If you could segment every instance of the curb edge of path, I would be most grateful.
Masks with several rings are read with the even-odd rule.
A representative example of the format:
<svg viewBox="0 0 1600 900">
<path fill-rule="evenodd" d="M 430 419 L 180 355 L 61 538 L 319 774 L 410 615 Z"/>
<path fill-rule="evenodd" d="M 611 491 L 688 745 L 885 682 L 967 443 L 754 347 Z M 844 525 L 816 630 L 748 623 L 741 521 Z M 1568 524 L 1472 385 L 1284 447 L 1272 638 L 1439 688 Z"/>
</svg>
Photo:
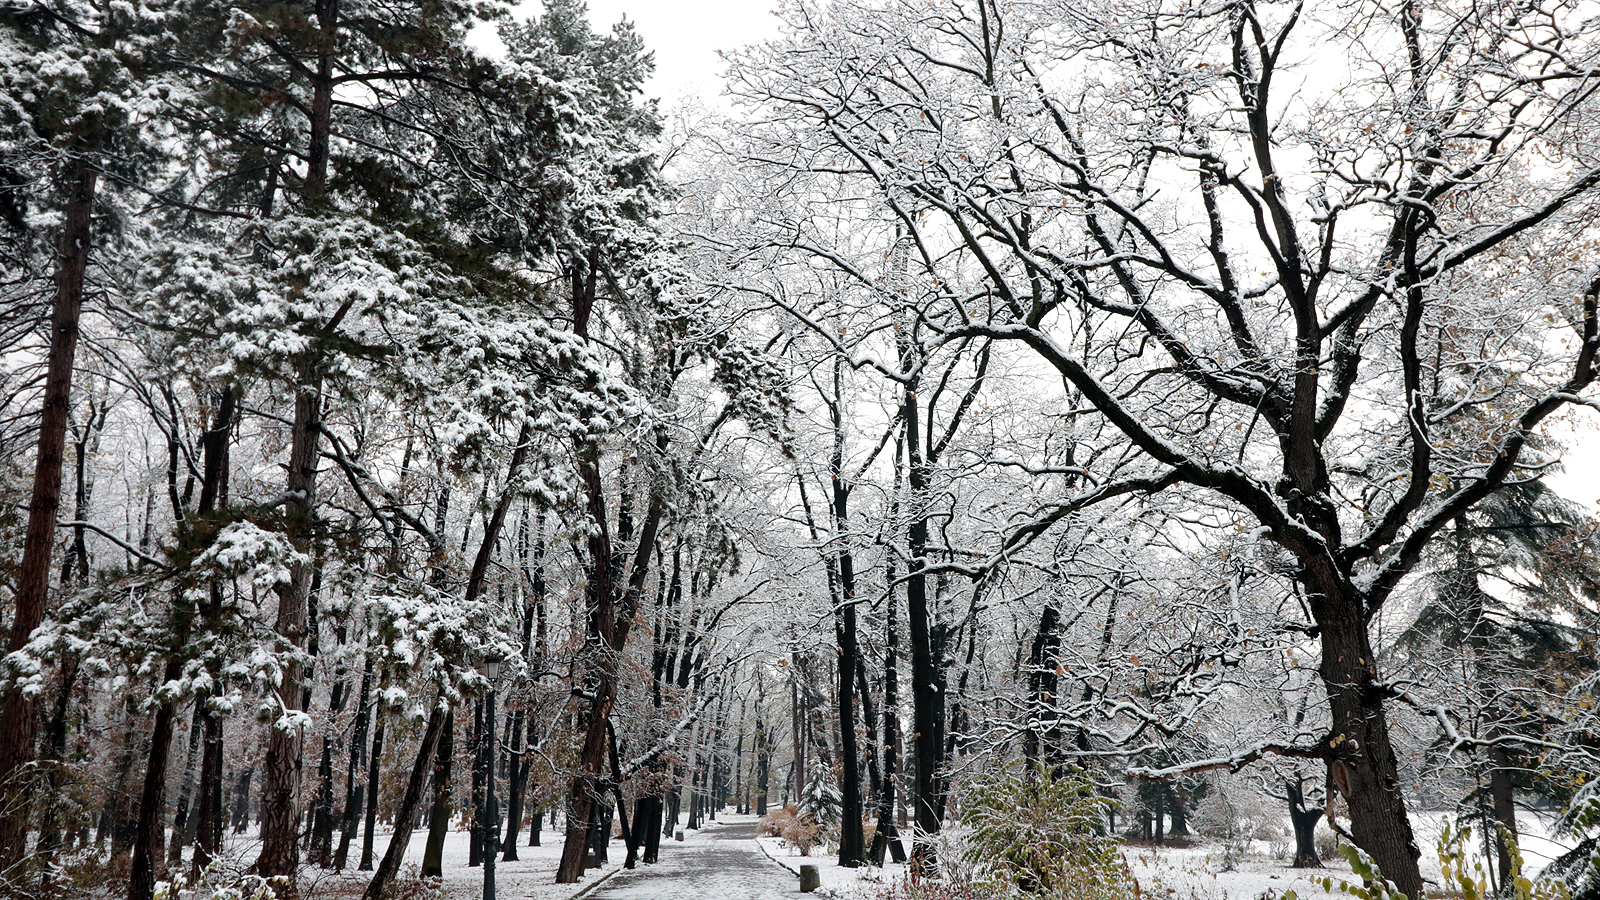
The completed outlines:
<svg viewBox="0 0 1600 900">
<path fill-rule="evenodd" d="M 586 897 L 595 891 L 611 878 L 619 872 L 623 871 L 623 865 L 619 865 L 607 871 L 592 883 L 583 887 L 582 889 L 566 898 L 566 900 L 579 900 Z"/>
<path fill-rule="evenodd" d="M 759 839 L 759 832 L 757 837 L 752 838 L 767 859 L 781 868 L 793 876 L 798 876 L 798 871 L 782 861 L 769 850 L 766 844 Z"/>
</svg>

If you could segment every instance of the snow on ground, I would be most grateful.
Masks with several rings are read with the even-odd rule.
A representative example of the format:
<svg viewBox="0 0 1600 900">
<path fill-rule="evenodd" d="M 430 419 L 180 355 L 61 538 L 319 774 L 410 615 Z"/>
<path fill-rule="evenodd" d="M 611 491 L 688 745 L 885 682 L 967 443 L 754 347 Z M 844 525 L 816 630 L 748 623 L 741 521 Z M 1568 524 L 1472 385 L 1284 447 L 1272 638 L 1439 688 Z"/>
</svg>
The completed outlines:
<svg viewBox="0 0 1600 900">
<path fill-rule="evenodd" d="M 1172 900 L 1274 900 L 1292 889 L 1301 900 L 1336 900 L 1309 879 L 1315 877 L 1352 878 L 1344 859 L 1325 861 L 1323 871 L 1289 868 L 1285 849 L 1293 845 L 1287 835 L 1274 841 L 1252 840 L 1229 851 L 1218 841 L 1200 838 L 1185 846 L 1126 845 L 1122 856 L 1145 894 Z M 526 847 L 526 833 L 520 836 L 518 862 L 496 862 L 497 895 L 504 900 L 568 900 L 619 871 L 625 852 L 620 839 L 610 843 L 609 864 L 590 871 L 575 885 L 556 885 L 554 879 L 564 836 L 560 831 L 543 831 L 540 847 Z M 853 900 L 875 897 L 906 876 L 906 865 L 889 863 L 882 867 L 841 868 L 835 855 L 818 846 L 806 857 L 777 837 L 761 836 L 751 843 L 777 866 L 787 870 L 796 891 L 801 864 L 818 865 L 822 896 Z M 744 843 L 727 832 L 751 833 L 758 817 L 724 812 L 707 829 L 687 832 L 683 843 L 664 838 L 661 847 L 663 877 L 673 870 L 674 856 L 681 853 L 691 868 L 711 849 Z M 483 867 L 467 867 L 469 833 L 461 830 L 448 833 L 444 851 L 441 897 L 445 900 L 475 900 L 482 895 Z M 1550 817 L 1525 813 L 1518 818 L 1527 873 L 1531 877 L 1568 847 L 1549 837 Z M 309 867 L 304 877 L 307 898 L 337 900 L 359 897 L 366 886 L 370 872 L 331 873 Z M 1413 817 L 1425 879 L 1439 878 L 1436 844 L 1445 823 L 1455 817 L 1426 811 Z M 400 878 L 415 880 L 426 840 L 426 831 L 416 831 L 411 838 Z M 260 843 L 252 834 L 231 839 L 228 854 L 241 868 L 255 858 Z M 652 867 L 644 866 L 615 886 L 624 893 L 647 889 Z M 389 834 L 380 832 L 375 846 L 379 857 L 387 849 Z M 611 892 L 605 884 L 595 898 L 605 900 Z M 1472 850 L 1477 853 L 1482 834 L 1474 834 Z M 707 900 L 733 900 L 726 891 Z"/>
<path fill-rule="evenodd" d="M 877 894 L 887 885 L 900 881 L 906 875 L 906 865 L 886 861 L 884 867 L 864 866 L 857 868 L 845 868 L 838 865 L 837 853 L 828 853 L 822 846 L 813 848 L 810 856 L 803 856 L 793 847 L 778 837 L 763 835 L 756 839 L 762 851 L 775 862 L 792 872 L 798 884 L 799 867 L 804 864 L 818 865 L 821 885 L 817 893 L 836 898 L 867 897 Z M 739 817 L 739 819 L 754 823 L 756 816 Z"/>
<path fill-rule="evenodd" d="M 1125 845 L 1121 854 L 1144 894 L 1176 900 L 1275 900 L 1291 889 L 1302 900 L 1349 900 L 1343 894 L 1331 894 L 1309 879 L 1332 876 L 1336 881 L 1355 881 L 1348 864 L 1341 858 L 1323 862 L 1326 869 L 1295 869 L 1288 865 L 1292 852 L 1292 837 L 1288 834 L 1276 841 L 1254 840 L 1230 854 L 1221 842 L 1198 837 L 1187 846 Z M 836 857 L 816 847 L 807 858 L 777 837 L 761 836 L 760 847 L 775 861 L 798 874 L 800 864 L 817 864 L 822 881 L 821 893 L 838 898 L 871 898 L 905 876 L 905 865 L 849 869 L 838 866 Z M 1549 837 L 1550 818 L 1524 812 L 1519 818 L 1526 875 L 1534 876 L 1551 860 L 1569 848 Z M 1456 818 L 1443 813 L 1425 812 L 1412 817 L 1425 878 L 1437 882 L 1440 871 L 1436 844 L 1446 822 Z M 1481 834 L 1475 832 L 1471 852 L 1481 852 Z"/>
<path fill-rule="evenodd" d="M 609 864 L 588 871 L 577 884 L 555 884 L 555 878 L 565 832 L 544 830 L 539 847 L 527 847 L 527 833 L 519 834 L 518 861 L 497 861 L 495 868 L 496 895 L 503 900 L 567 900 L 620 868 L 626 852 L 619 839 L 608 847 Z M 439 896 L 447 900 L 476 900 L 482 893 L 484 868 L 467 866 L 470 833 L 464 829 L 447 832 L 442 863 L 443 877 Z M 347 870 L 341 874 L 310 867 L 301 869 L 305 896 L 309 900 L 357 898 L 364 892 L 372 873 Z M 412 832 L 399 879 L 416 880 L 426 842 L 426 828 Z M 254 860 L 260 848 L 259 839 L 253 835 L 238 835 L 226 846 L 229 857 L 242 867 Z M 389 844 L 390 833 L 380 830 L 376 836 L 375 855 L 380 861 Z M 352 847 L 351 860 L 359 859 L 359 844 Z"/>
</svg>

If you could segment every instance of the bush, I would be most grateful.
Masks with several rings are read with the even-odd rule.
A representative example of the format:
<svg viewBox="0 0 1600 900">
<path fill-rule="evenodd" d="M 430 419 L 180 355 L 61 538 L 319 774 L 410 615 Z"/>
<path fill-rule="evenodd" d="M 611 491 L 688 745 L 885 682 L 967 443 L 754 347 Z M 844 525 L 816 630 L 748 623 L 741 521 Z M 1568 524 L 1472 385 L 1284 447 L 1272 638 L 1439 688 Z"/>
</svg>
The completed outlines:
<svg viewBox="0 0 1600 900">
<path fill-rule="evenodd" d="M 758 826 L 764 834 L 778 837 L 785 843 L 796 848 L 802 856 L 809 856 L 810 851 L 821 841 L 821 830 L 809 813 L 800 811 L 797 807 L 791 804 L 780 809 L 771 810 L 758 821 Z"/>
<path fill-rule="evenodd" d="M 1339 840 L 1332 830 L 1324 826 L 1319 826 L 1314 834 L 1314 841 L 1317 854 L 1320 860 L 1325 862 L 1330 861 L 1338 857 Z"/>
<path fill-rule="evenodd" d="M 1429 894 L 1449 900 L 1489 900 L 1495 896 L 1481 857 L 1468 849 L 1472 832 L 1470 828 L 1453 829 L 1447 822 L 1436 847 L 1441 871 L 1441 891 Z M 1362 882 L 1358 885 L 1328 876 L 1309 879 L 1326 891 L 1341 893 L 1357 900 L 1406 900 L 1364 853 L 1347 843 L 1338 847 Z M 1522 874 L 1523 858 L 1514 840 L 1507 835 L 1512 863 L 1506 900 L 1570 900 L 1571 893 L 1559 879 L 1542 877 L 1535 882 Z M 1292 891 L 1285 893 L 1283 900 L 1297 900 Z"/>
<path fill-rule="evenodd" d="M 1001 893 L 1019 892 L 1030 896 L 1083 900 L 1107 900 L 1134 895 L 1136 888 L 1118 852 L 1116 839 L 1104 835 L 1105 811 L 1110 801 L 1101 796 L 1097 785 L 1081 770 L 1069 768 L 1055 770 L 1037 765 L 1029 767 L 1009 766 L 981 774 L 964 785 L 961 821 L 966 828 L 966 856 L 982 884 Z"/>
<path fill-rule="evenodd" d="M 204 871 L 197 882 L 191 884 L 181 874 L 172 881 L 158 884 L 155 893 L 156 900 L 276 900 L 284 886 L 282 878 L 267 878 L 235 871 L 216 861 Z"/>
<path fill-rule="evenodd" d="M 877 892 L 871 900 L 1006 900 L 1008 893 L 993 886 L 958 880 L 940 880 L 907 875 Z"/>
</svg>

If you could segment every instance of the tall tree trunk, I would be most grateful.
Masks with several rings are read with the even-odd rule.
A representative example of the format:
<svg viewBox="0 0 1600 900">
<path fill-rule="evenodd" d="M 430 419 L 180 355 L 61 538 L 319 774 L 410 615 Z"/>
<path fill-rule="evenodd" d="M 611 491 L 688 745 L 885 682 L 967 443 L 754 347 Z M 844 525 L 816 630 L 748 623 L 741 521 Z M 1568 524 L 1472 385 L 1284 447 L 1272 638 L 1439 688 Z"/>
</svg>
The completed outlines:
<svg viewBox="0 0 1600 900">
<path fill-rule="evenodd" d="M 939 659 L 942 654 L 941 628 L 929 607 L 925 573 L 929 530 L 925 505 L 928 476 L 921 449 L 918 396 L 914 386 L 907 386 L 903 404 L 908 464 L 909 501 L 907 607 L 911 650 L 916 768 L 916 785 L 912 792 L 917 839 L 912 854 L 922 872 L 932 874 L 935 868 L 934 851 L 928 837 L 940 832 L 943 803 L 943 752 L 945 725 L 945 670 Z"/>
<path fill-rule="evenodd" d="M 171 870 L 181 865 L 183 849 L 192 839 L 194 821 L 191 812 L 195 779 L 199 766 L 204 718 L 201 703 L 197 702 L 193 711 L 185 762 L 173 821 L 171 838 L 166 853 L 167 865 Z"/>
<path fill-rule="evenodd" d="M 202 752 L 192 872 L 197 875 L 221 853 L 224 825 L 222 798 L 224 771 L 223 758 L 223 724 L 221 715 L 210 707 L 211 695 L 203 694 L 196 698 L 197 727 L 202 733 Z M 229 481 L 229 446 L 240 389 L 232 384 L 222 387 L 213 427 L 201 437 L 204 456 L 201 493 L 196 516 L 201 522 L 219 508 L 226 507 Z M 214 579 L 208 586 L 208 595 L 203 614 L 203 628 L 208 637 L 220 633 L 222 626 L 222 584 Z M 213 685 L 220 682 L 220 662 L 209 657 L 206 666 Z"/>
<path fill-rule="evenodd" d="M 123 738 L 110 794 L 105 807 L 105 822 L 102 831 L 109 832 L 111 857 L 117 859 L 129 854 L 135 840 L 137 811 L 130 799 L 134 796 L 130 785 L 139 743 L 139 718 L 134 711 L 134 703 L 131 698 L 124 702 Z"/>
<path fill-rule="evenodd" d="M 39 863 L 48 869 L 69 835 L 64 835 L 61 825 L 63 809 L 66 799 L 61 791 L 66 748 L 67 714 L 80 666 L 74 657 L 69 657 L 60 664 L 60 688 L 49 725 L 46 761 L 49 765 L 45 799 L 46 806 L 38 846 Z"/>
<path fill-rule="evenodd" d="M 858 867 L 864 860 L 860 772 L 856 734 L 854 679 L 858 658 L 853 556 L 847 548 L 840 551 L 838 560 L 841 600 L 836 615 L 838 707 L 842 769 L 841 774 L 841 829 L 838 861 L 841 867 Z M 847 537 L 848 489 L 836 481 L 834 488 L 835 517 L 841 538 Z"/>
<path fill-rule="evenodd" d="M 233 830 L 235 834 L 243 833 L 248 829 L 250 809 L 250 787 L 254 772 L 254 766 L 248 766 L 240 774 L 239 781 L 234 793 Z"/>
<path fill-rule="evenodd" d="M 310 838 L 312 863 L 322 868 L 327 868 L 331 862 L 333 822 L 333 736 L 330 730 L 324 730 L 318 771 L 318 787 L 314 808 Z M 335 711 L 330 709 L 330 715 Z"/>
<path fill-rule="evenodd" d="M 289 565 L 290 581 L 279 590 L 275 630 L 288 649 L 276 698 L 284 713 L 273 723 L 268 735 L 263 778 L 261 852 L 251 869 L 256 875 L 288 877 L 287 897 L 299 896 L 294 877 L 298 866 L 297 828 L 299 816 L 299 795 L 303 777 L 304 724 L 298 712 L 304 700 L 304 677 L 299 657 L 307 642 L 311 567 L 304 558 Z M 321 381 L 312 361 L 303 359 L 296 365 L 297 383 L 286 492 L 291 498 L 286 505 L 291 543 L 300 554 L 308 554 L 315 510 L 315 487 L 320 437 Z"/>
<path fill-rule="evenodd" d="M 586 671 L 593 680 L 592 697 L 588 705 L 579 765 L 571 786 L 563 851 L 556 878 L 558 884 L 575 883 L 584 872 L 584 855 L 598 802 L 597 786 L 606 748 L 607 720 L 615 699 L 617 662 L 613 653 L 616 611 L 611 545 L 605 505 L 605 496 L 599 468 L 599 446 L 590 443 L 583 452 L 579 463 L 588 497 L 589 526 L 588 549 L 588 641 Z"/>
<path fill-rule="evenodd" d="M 59 243 L 50 328 L 50 341 L 33 482 L 21 565 L 17 575 L 15 607 L 7 653 L 20 652 L 44 618 L 52 567 L 51 559 L 61 495 L 61 484 L 73 370 L 87 270 L 92 241 L 92 216 L 98 173 L 91 154 L 82 151 L 71 158 L 64 173 L 67 198 Z M 11 876 L 26 847 L 32 776 L 35 700 L 11 686 L 0 693 L 0 872 Z"/>
<path fill-rule="evenodd" d="M 223 721 L 221 715 L 206 709 L 203 719 L 203 745 L 195 849 L 191 871 L 195 876 L 220 855 L 223 840 L 224 820 L 222 791 L 224 775 L 223 756 Z M 214 585 L 212 591 L 221 590 Z"/>
<path fill-rule="evenodd" d="M 129 892 L 130 900 L 150 900 L 162 868 L 161 850 L 164 833 L 161 816 L 176 711 L 174 701 L 168 700 L 161 704 L 155 717 L 135 832 Z M 172 645 L 168 652 L 163 674 L 163 685 L 176 682 L 181 676 L 194 619 L 195 611 L 181 589 L 174 594 L 171 606 Z M 203 473 L 201 503 L 196 518 L 210 515 L 214 510 L 226 454 L 214 452 L 209 441 L 206 447 L 206 469 Z M 206 437 L 220 432 L 225 435 L 231 424 L 231 405 L 225 398 L 219 406 L 217 421 Z M 181 507 L 174 508 L 183 529 L 192 534 L 195 529 L 194 519 L 184 520 Z M 169 469 L 169 478 L 176 473 Z"/>
<path fill-rule="evenodd" d="M 417 811 L 420 806 L 425 782 L 448 714 L 444 706 L 435 702 L 395 819 L 395 827 L 387 850 L 364 894 L 365 900 L 382 900 L 390 883 L 398 872 L 410 840 Z M 371 818 L 369 813 L 369 838 Z M 379 730 L 381 735 L 382 725 L 381 720 Z"/>
<path fill-rule="evenodd" d="M 883 734 L 883 770 L 877 822 L 871 857 L 876 864 L 882 865 L 886 848 L 895 862 L 904 862 L 905 853 L 898 834 L 895 817 L 900 744 L 898 726 L 899 707 L 898 676 L 897 580 L 892 553 L 886 569 Z M 892 501 L 891 521 L 898 519 L 898 497 Z M 896 481 L 897 495 L 901 461 L 897 447 Z"/>
<path fill-rule="evenodd" d="M 426 877 L 442 877 L 442 855 L 451 812 L 451 786 L 454 750 L 454 722 L 452 710 L 446 717 L 443 733 L 438 744 L 438 751 L 433 764 L 434 797 L 429 820 L 429 828 L 421 866 L 421 876 Z"/>
<path fill-rule="evenodd" d="M 1494 744 L 1489 749 L 1488 756 L 1492 767 L 1489 772 L 1489 787 L 1492 813 L 1501 830 L 1497 829 L 1493 842 L 1498 865 L 1498 889 L 1502 896 L 1510 896 L 1509 888 L 1513 876 L 1510 840 L 1516 841 L 1518 834 L 1512 776 L 1513 760 L 1503 744 Z M 1497 726 L 1490 731 L 1491 738 L 1505 736 Z"/>
<path fill-rule="evenodd" d="M 579 466 L 587 498 L 591 524 L 587 550 L 590 562 L 587 670 L 595 685 L 589 704 L 579 765 L 572 782 L 562 857 L 556 877 L 557 883 L 573 883 L 584 874 L 584 849 L 593 814 L 600 802 L 597 783 L 605 760 L 607 722 L 615 701 L 618 659 L 626 641 L 642 592 L 657 531 L 666 505 L 653 489 L 641 527 L 634 559 L 625 587 L 619 591 L 619 576 L 612 564 L 612 548 L 608 530 L 604 490 L 599 467 L 600 447 L 591 443 L 580 452 Z"/>
<path fill-rule="evenodd" d="M 1330 783 L 1347 798 L 1352 836 L 1359 847 L 1371 856 L 1386 877 L 1410 898 L 1422 897 L 1422 882 L 1418 861 L 1420 853 L 1415 842 L 1401 790 L 1396 757 L 1392 745 L 1367 626 L 1359 607 L 1327 586 L 1312 584 L 1308 594 L 1334 601 L 1322 603 L 1322 657 L 1319 670 L 1329 700 L 1332 717 L 1329 769 Z"/>
<path fill-rule="evenodd" d="M 277 695 L 283 714 L 269 731 L 263 777 L 263 809 L 260 854 L 251 868 L 256 875 L 288 877 L 286 898 L 293 900 L 299 896 L 296 882 L 298 802 L 303 775 L 304 725 L 289 712 L 299 710 L 303 699 L 302 672 L 298 657 L 306 642 L 310 572 L 304 561 L 289 566 L 289 584 L 280 588 L 275 630 L 289 648 Z M 294 415 L 291 427 L 285 507 L 288 537 L 297 552 L 308 555 L 315 514 L 317 465 L 321 431 L 322 381 L 314 351 L 308 351 L 294 362 Z M 302 190 L 307 206 L 314 210 L 322 208 L 329 170 L 339 9 L 338 0 L 317 0 L 314 6 L 320 36 L 316 73 L 311 79 L 306 172 Z M 336 313 L 326 327 L 335 327 L 342 313 Z"/>
<path fill-rule="evenodd" d="M 517 837 L 520 833 L 523 814 L 523 784 L 528 772 L 527 749 L 522 747 L 523 735 L 523 711 L 519 709 L 512 715 L 510 748 L 513 748 L 508 782 L 508 812 L 502 861 L 518 861 Z"/>
<path fill-rule="evenodd" d="M 373 866 L 375 834 L 381 772 L 381 761 L 385 737 L 385 719 L 383 706 L 379 705 L 374 710 L 374 734 L 368 761 L 368 768 L 361 857 L 358 866 L 358 871 L 371 871 Z"/>
<path fill-rule="evenodd" d="M 165 785 L 175 713 L 174 704 L 170 701 L 160 705 L 154 720 L 145 775 L 137 813 L 129 886 L 129 900 L 149 900 L 153 897 L 155 884 L 162 864 L 160 853 L 164 831 L 161 820 L 162 800 Z M 163 678 L 165 683 L 175 682 L 182 673 L 175 649 L 166 663 Z"/>
<path fill-rule="evenodd" d="M 1029 705 L 1026 710 L 1031 720 L 1028 724 L 1024 745 L 1024 756 L 1035 763 L 1054 763 L 1060 750 L 1055 739 L 1059 730 L 1056 726 L 1044 727 L 1039 722 L 1056 720 L 1056 695 L 1058 684 L 1056 669 L 1060 646 L 1059 621 L 1059 610 L 1052 604 L 1047 603 L 1041 615 L 1038 630 L 1031 644 L 1028 662 Z"/>
<path fill-rule="evenodd" d="M 347 768 L 347 781 L 341 821 L 339 844 L 334 856 L 333 867 L 341 871 L 347 866 L 350 846 L 354 835 L 359 829 L 363 793 L 360 778 L 369 724 L 372 716 L 371 685 L 373 670 L 373 660 L 370 651 L 365 658 L 357 705 L 356 718 L 349 746 Z"/>
</svg>

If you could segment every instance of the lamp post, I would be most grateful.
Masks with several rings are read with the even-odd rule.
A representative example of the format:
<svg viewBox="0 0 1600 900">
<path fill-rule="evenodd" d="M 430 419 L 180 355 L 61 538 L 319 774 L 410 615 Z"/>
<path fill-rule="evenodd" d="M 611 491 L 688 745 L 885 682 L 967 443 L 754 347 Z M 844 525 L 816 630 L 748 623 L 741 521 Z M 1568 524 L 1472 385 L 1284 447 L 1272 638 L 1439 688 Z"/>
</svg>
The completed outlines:
<svg viewBox="0 0 1600 900">
<path fill-rule="evenodd" d="M 483 673 L 490 683 L 486 703 L 486 718 L 485 727 L 488 743 L 487 751 L 482 754 L 483 777 L 486 788 L 485 802 L 479 811 L 481 831 L 484 842 L 484 883 L 481 900 L 495 900 L 495 867 L 499 844 L 499 818 L 494 789 L 496 746 L 495 700 L 496 694 L 496 682 L 500 672 L 501 660 L 497 655 L 489 655 L 483 659 Z"/>
</svg>

